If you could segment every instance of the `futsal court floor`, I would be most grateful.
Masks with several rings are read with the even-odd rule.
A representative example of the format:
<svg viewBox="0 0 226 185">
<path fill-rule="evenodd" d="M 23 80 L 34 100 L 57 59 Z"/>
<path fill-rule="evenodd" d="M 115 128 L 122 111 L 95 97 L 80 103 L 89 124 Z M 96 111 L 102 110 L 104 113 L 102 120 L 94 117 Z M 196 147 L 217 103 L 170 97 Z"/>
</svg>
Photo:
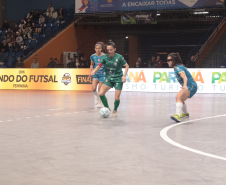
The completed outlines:
<svg viewBox="0 0 226 185">
<path fill-rule="evenodd" d="M 22 91 L 0 90 L 0 185 L 226 185 L 226 179 L 226 94 L 196 94 L 192 99 L 187 101 L 188 111 L 191 117 L 177 124 L 168 117 L 175 112 L 175 93 L 146 93 L 122 92 L 120 105 L 117 118 L 110 117 L 105 119 L 100 117 L 99 109 L 95 107 L 93 94 L 89 92 L 59 91 Z M 114 92 L 108 92 L 107 97 L 112 110 L 114 103 Z"/>
</svg>

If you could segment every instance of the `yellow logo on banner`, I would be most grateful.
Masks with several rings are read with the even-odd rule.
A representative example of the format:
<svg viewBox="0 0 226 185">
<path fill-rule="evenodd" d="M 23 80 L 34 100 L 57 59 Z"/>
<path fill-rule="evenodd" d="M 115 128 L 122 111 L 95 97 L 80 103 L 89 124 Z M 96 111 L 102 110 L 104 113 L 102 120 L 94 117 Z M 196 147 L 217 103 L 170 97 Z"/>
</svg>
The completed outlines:
<svg viewBox="0 0 226 185">
<path fill-rule="evenodd" d="M 112 3 L 112 0 L 106 0 L 109 2 L 107 3 Z"/>
</svg>

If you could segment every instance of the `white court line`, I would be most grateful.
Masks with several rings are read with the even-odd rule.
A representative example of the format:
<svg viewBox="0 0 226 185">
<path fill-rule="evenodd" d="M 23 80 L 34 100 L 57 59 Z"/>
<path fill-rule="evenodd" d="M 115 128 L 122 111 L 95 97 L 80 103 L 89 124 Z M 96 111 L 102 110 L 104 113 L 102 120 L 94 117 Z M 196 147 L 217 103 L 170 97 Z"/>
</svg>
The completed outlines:
<svg viewBox="0 0 226 185">
<path fill-rule="evenodd" d="M 55 110 L 61 110 L 65 108 L 60 108 L 58 109 L 49 109 L 50 111 Z"/>
<path fill-rule="evenodd" d="M 222 115 L 220 115 L 216 116 L 203 118 L 199 119 L 191 120 L 176 124 L 170 125 L 172 126 L 165 127 L 165 128 L 161 130 L 160 135 L 165 141 L 175 146 L 191 152 L 206 156 L 218 159 L 225 160 L 226 162 L 226 158 L 211 154 L 207 153 L 197 150 L 190 148 L 186 146 L 180 144 L 176 142 L 169 138 L 167 134 L 168 130 L 169 130 L 174 127 L 187 123 L 194 121 L 198 121 L 202 120 L 215 118 L 220 117 L 226 116 L 226 114 Z"/>
</svg>

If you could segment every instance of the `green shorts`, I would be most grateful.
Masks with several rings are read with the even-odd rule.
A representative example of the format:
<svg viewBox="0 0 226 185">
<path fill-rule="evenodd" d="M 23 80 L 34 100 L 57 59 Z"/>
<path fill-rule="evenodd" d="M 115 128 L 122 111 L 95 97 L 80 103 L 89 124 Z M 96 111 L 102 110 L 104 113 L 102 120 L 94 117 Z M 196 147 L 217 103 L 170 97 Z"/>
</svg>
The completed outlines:
<svg viewBox="0 0 226 185">
<path fill-rule="evenodd" d="M 116 82 L 111 80 L 108 78 L 106 78 L 103 84 L 104 84 L 112 88 L 114 87 L 114 88 L 118 90 L 122 90 L 123 86 L 123 82 L 117 82 L 118 80 Z"/>
</svg>

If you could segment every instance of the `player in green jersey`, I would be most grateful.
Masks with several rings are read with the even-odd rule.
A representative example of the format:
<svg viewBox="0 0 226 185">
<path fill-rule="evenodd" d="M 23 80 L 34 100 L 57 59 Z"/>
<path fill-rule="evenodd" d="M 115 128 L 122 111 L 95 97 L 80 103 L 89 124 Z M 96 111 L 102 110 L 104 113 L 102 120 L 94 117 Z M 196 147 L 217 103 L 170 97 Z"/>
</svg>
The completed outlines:
<svg viewBox="0 0 226 185">
<path fill-rule="evenodd" d="M 124 57 L 119 54 L 115 53 L 116 49 L 116 47 L 115 43 L 110 40 L 109 40 L 106 46 L 106 51 L 107 49 L 108 54 L 103 57 L 100 63 L 91 74 L 93 76 L 101 67 L 104 63 L 106 66 L 105 70 L 106 76 L 106 77 L 102 86 L 100 90 L 99 95 L 104 106 L 110 109 L 108 103 L 107 99 L 105 95 L 107 91 L 114 87 L 115 89 L 115 99 L 113 115 L 115 117 L 117 117 L 117 110 L 119 106 L 120 102 L 120 97 L 123 86 L 123 83 L 127 82 L 126 81 L 126 77 L 129 67 L 129 66 L 124 58 Z M 125 72 L 123 76 L 122 66 L 125 66 Z"/>
</svg>

